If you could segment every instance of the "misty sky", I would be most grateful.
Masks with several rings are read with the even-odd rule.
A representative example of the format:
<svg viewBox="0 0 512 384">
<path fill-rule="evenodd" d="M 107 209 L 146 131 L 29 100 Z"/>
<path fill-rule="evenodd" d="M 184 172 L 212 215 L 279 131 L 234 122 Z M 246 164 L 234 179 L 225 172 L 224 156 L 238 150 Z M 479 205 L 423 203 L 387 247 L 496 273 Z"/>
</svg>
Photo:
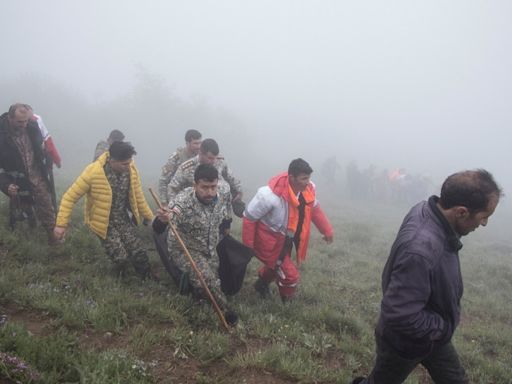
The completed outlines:
<svg viewBox="0 0 512 384">
<path fill-rule="evenodd" d="M 129 91 L 135 82 L 136 73 L 141 67 L 159 76 L 182 98 L 202 97 L 210 104 L 231 111 L 263 142 L 271 143 L 289 158 L 300 156 L 322 160 L 322 156 L 336 155 L 340 162 L 355 160 L 364 167 L 372 163 L 383 168 L 401 166 L 427 174 L 444 176 L 459 169 L 487 167 L 505 188 L 512 187 L 509 169 L 512 81 L 512 30 L 510 21 L 512 2 L 487 0 L 433 1 L 301 1 L 261 0 L 171 1 L 21 0 L 2 3 L 0 43 L 3 49 L 0 78 L 13 78 L 33 73 L 53 78 L 83 94 L 93 103 L 101 103 Z"/>
</svg>

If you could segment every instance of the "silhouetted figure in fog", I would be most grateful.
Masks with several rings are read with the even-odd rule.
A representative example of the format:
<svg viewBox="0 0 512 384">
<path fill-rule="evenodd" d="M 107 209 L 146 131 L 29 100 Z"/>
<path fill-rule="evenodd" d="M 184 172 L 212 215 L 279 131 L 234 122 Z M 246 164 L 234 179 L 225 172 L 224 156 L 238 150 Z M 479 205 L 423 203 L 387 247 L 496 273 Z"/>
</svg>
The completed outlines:
<svg viewBox="0 0 512 384">
<path fill-rule="evenodd" d="M 460 238 L 485 225 L 497 206 L 502 192 L 490 173 L 484 170 L 458 172 L 448 177 L 442 185 L 440 197 L 433 196 L 413 207 L 405 218 L 393 245 L 382 275 L 383 298 L 376 333 L 377 355 L 373 370 L 368 378 L 353 379 L 353 384 L 401 384 L 418 364 L 423 364 L 436 384 L 456 384 L 469 383 L 451 339 L 460 319 L 460 304 L 463 292 L 463 286 L 458 251 L 463 247 Z"/>
<path fill-rule="evenodd" d="M 336 183 L 336 175 L 341 167 L 337 161 L 335 156 L 331 156 L 322 163 L 321 172 L 320 172 L 328 187 L 334 187 Z"/>
<path fill-rule="evenodd" d="M 110 132 L 109 137 L 105 140 L 99 141 L 95 149 L 93 161 L 97 160 L 99 156 L 108 151 L 110 147 L 113 142 L 121 142 L 124 140 L 125 136 L 120 130 L 115 129 Z"/>
</svg>

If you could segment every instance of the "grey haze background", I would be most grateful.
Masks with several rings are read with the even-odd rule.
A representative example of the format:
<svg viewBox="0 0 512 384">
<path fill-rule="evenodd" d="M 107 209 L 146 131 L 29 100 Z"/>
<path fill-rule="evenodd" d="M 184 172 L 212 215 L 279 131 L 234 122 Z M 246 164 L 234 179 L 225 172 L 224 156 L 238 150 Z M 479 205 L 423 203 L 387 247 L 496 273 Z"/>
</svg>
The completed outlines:
<svg viewBox="0 0 512 384">
<path fill-rule="evenodd" d="M 301 155 L 318 170 L 325 158 L 335 155 L 342 167 L 353 160 L 362 168 L 375 164 L 379 169 L 405 167 L 409 172 L 428 175 L 437 183 L 455 170 L 483 167 L 493 172 L 506 191 L 512 188 L 509 167 L 512 82 L 511 1 L 291 1 L 274 0 L 242 1 L 125 1 L 22 0 L 1 2 L 0 44 L 3 52 L 0 69 L 0 100 L 5 111 L 13 101 L 28 102 L 43 116 L 65 160 L 62 172 L 75 175 L 90 161 L 95 144 L 114 128 L 122 129 L 138 150 L 137 160 L 146 180 L 155 181 L 169 153 L 182 143 L 185 129 L 196 128 L 217 140 L 232 169 L 243 179 L 248 197 L 275 172 L 285 169 L 290 159 Z"/>
</svg>

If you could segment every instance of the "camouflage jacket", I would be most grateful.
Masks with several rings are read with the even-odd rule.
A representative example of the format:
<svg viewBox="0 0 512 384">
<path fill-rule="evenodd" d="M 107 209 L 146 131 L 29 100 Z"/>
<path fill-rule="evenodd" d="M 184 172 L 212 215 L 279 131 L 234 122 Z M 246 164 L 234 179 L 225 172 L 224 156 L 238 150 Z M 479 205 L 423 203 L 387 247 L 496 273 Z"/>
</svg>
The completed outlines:
<svg viewBox="0 0 512 384">
<path fill-rule="evenodd" d="M 187 188 L 178 194 L 169 207 L 173 213 L 171 217 L 171 222 L 176 228 L 179 234 L 192 256 L 200 256 L 211 259 L 216 257 L 216 247 L 221 238 L 219 228 L 222 223 L 231 218 L 231 211 L 220 193 L 217 199 L 214 203 L 207 205 L 198 200 L 193 188 Z M 182 249 L 171 230 L 169 231 L 168 240 L 169 253 L 172 255 L 183 253 Z"/>
<path fill-rule="evenodd" d="M 98 142 L 96 147 L 95 149 L 93 161 L 96 161 L 100 155 L 101 156 L 104 153 L 108 151 L 110 147 L 110 144 L 106 141 L 103 140 Z"/>
<path fill-rule="evenodd" d="M 180 147 L 173 153 L 169 157 L 166 163 L 162 168 L 161 176 L 160 176 L 158 184 L 158 189 L 159 197 L 162 203 L 168 204 L 167 191 L 167 187 L 172 178 L 176 172 L 179 166 L 186 161 L 195 155 L 189 155 L 186 147 Z"/>
<path fill-rule="evenodd" d="M 170 202 L 175 198 L 178 193 L 188 187 L 192 186 L 194 181 L 194 172 L 199 163 L 199 157 L 195 156 L 180 165 L 168 185 L 167 192 L 168 201 Z M 231 194 L 233 197 L 242 193 L 241 184 L 239 180 L 235 178 L 225 161 L 221 159 L 217 159 L 214 164 L 213 164 L 218 171 L 219 175 L 219 181 L 218 185 L 219 195 L 227 195 Z"/>
</svg>

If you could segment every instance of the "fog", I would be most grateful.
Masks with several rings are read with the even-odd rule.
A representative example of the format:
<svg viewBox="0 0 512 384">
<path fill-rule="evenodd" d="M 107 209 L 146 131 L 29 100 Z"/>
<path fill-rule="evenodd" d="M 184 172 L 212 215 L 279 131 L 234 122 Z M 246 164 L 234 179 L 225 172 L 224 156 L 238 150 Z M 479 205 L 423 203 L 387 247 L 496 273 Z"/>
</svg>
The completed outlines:
<svg viewBox="0 0 512 384">
<path fill-rule="evenodd" d="M 96 143 L 115 128 L 122 130 L 138 151 L 137 160 L 145 181 L 154 183 L 168 155 L 183 143 L 184 130 L 194 128 L 217 140 L 230 166 L 243 182 L 246 196 L 252 196 L 257 187 L 278 171 L 285 170 L 291 158 L 304 157 L 317 171 L 328 157 L 335 156 L 342 170 L 352 161 L 363 169 L 373 165 L 380 170 L 402 167 L 412 174 L 425 175 L 436 187 L 445 176 L 461 169 L 485 168 L 492 172 L 507 194 L 512 188 L 509 168 L 512 83 L 511 2 L 507 1 L 275 1 L 154 1 L 99 1 L 34 0 L 3 2 L 0 41 L 3 52 L 0 75 L 0 101 L 5 111 L 15 101 L 28 102 L 42 115 L 63 157 L 64 165 L 59 174 L 76 176 L 92 157 Z"/>
</svg>

